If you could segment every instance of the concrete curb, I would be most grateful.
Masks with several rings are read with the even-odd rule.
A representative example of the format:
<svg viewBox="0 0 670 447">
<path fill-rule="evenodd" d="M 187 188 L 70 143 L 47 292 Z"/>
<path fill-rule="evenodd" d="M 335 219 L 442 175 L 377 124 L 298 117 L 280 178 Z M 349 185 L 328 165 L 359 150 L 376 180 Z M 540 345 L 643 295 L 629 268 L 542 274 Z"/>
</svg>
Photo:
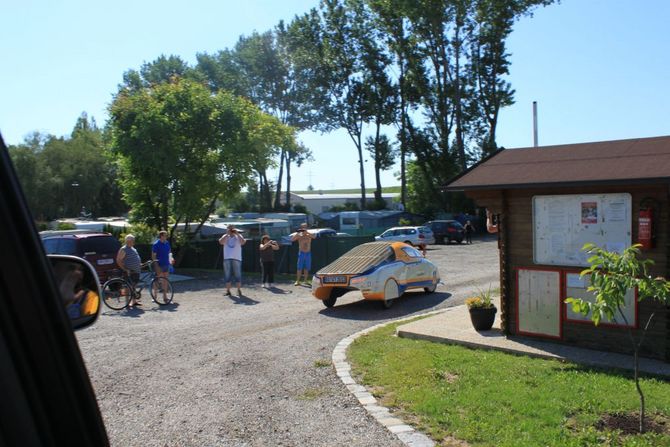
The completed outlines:
<svg viewBox="0 0 670 447">
<path fill-rule="evenodd" d="M 346 350 L 354 340 L 375 330 L 388 325 L 421 317 L 429 316 L 445 312 L 450 309 L 444 309 L 391 321 L 373 326 L 346 337 L 337 344 L 332 354 L 332 362 L 337 375 L 350 392 L 356 397 L 365 410 L 381 424 L 398 437 L 403 444 L 409 447 L 432 447 L 436 445 L 434 441 L 425 435 L 415 430 L 412 426 L 393 416 L 387 408 L 379 405 L 375 398 L 364 386 L 357 384 L 351 375 L 351 367 L 346 358 Z"/>
</svg>

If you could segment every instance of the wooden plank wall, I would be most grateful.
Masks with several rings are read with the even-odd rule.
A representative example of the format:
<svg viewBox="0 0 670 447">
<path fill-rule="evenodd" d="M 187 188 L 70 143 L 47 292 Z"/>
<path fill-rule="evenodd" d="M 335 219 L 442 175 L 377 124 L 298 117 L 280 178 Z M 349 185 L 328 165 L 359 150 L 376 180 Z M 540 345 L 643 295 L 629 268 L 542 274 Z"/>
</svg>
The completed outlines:
<svg viewBox="0 0 670 447">
<path fill-rule="evenodd" d="M 656 239 L 655 248 L 644 251 L 644 255 L 656 262 L 652 274 L 670 277 L 670 240 L 668 236 L 670 225 L 668 213 L 669 197 L 668 185 L 653 186 L 601 187 L 559 188 L 516 190 L 506 190 L 499 197 L 505 210 L 505 222 L 507 240 L 505 245 L 506 257 L 507 267 L 504 271 L 505 295 L 505 321 L 507 329 L 513 333 L 516 329 L 516 281 L 515 272 L 517 267 L 531 266 L 538 267 L 533 260 L 533 235 L 532 196 L 539 195 L 630 193 L 632 197 L 633 217 L 633 226 L 632 242 L 637 241 L 638 213 L 642 199 L 653 198 L 657 206 L 654 224 Z M 618 352 L 630 352 L 630 343 L 626 329 L 607 327 L 595 327 L 590 324 L 576 323 L 563 321 L 563 342 L 591 348 L 606 349 Z M 670 315 L 665 307 L 650 301 L 640 303 L 638 315 L 639 325 L 643 326 L 652 312 L 656 312 L 655 322 L 649 331 L 642 351 L 644 356 L 670 360 Z M 482 197 L 484 203 L 492 201 L 493 197 Z M 552 268 L 557 266 L 546 266 Z"/>
</svg>

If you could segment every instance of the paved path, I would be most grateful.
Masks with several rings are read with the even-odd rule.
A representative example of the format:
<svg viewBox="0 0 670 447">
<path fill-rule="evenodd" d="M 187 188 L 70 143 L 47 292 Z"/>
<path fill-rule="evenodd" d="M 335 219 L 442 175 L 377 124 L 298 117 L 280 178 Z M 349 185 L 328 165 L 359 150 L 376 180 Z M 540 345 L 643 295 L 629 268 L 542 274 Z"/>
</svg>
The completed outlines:
<svg viewBox="0 0 670 447">
<path fill-rule="evenodd" d="M 498 328 L 500 325 L 497 313 L 493 330 L 477 332 L 472 326 L 467 308 L 463 306 L 455 306 L 425 319 L 399 326 L 396 333 L 401 337 L 464 345 L 479 348 L 499 350 L 517 354 L 522 354 L 536 357 L 569 361 L 586 365 L 609 368 L 633 369 L 633 356 L 614 353 L 581 348 L 535 339 L 523 337 L 505 337 Z M 657 360 L 640 358 L 640 370 L 648 373 L 670 377 L 670 364 Z M 500 308 L 499 301 L 495 305 Z"/>
</svg>

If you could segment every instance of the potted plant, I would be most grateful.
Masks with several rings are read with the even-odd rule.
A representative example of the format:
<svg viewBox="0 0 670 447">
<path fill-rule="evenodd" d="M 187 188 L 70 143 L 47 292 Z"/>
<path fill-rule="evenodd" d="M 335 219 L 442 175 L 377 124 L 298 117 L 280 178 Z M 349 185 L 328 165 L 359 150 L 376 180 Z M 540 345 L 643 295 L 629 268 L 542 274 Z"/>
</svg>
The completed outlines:
<svg viewBox="0 0 670 447">
<path fill-rule="evenodd" d="M 475 330 L 479 331 L 488 330 L 492 328 L 497 310 L 491 299 L 491 289 L 490 288 L 486 291 L 479 290 L 478 295 L 466 299 L 465 303 L 469 311 L 471 321 Z"/>
</svg>

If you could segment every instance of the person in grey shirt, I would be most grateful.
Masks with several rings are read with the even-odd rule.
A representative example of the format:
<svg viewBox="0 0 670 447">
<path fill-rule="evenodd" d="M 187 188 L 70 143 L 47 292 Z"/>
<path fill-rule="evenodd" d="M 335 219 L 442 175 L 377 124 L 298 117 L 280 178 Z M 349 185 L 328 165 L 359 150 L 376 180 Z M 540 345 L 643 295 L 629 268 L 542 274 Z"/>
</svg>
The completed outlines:
<svg viewBox="0 0 670 447">
<path fill-rule="evenodd" d="M 117 265 L 122 269 L 134 288 L 140 277 L 140 271 L 142 266 L 141 259 L 138 252 L 134 247 L 135 241 L 135 237 L 131 234 L 125 235 L 125 244 L 119 250 L 117 254 L 116 261 Z M 138 299 L 134 299 L 133 302 L 129 303 L 130 306 L 142 306 Z"/>
</svg>

